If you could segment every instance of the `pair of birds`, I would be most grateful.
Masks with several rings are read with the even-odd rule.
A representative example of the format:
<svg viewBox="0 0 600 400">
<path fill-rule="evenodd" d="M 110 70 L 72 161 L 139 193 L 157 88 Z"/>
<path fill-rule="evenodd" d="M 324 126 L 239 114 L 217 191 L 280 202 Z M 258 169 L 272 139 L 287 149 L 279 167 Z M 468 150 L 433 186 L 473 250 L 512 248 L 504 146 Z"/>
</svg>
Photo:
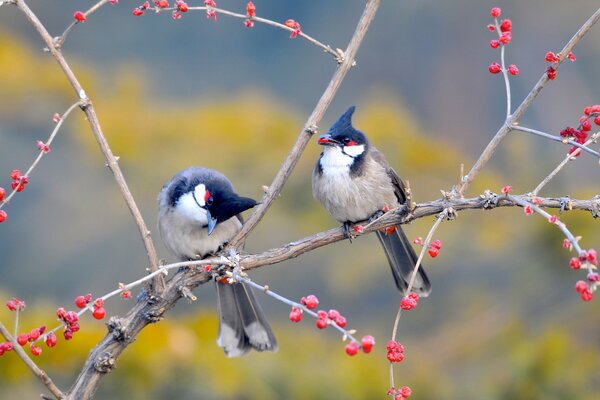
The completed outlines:
<svg viewBox="0 0 600 400">
<path fill-rule="evenodd" d="M 385 207 L 394 208 L 406 203 L 406 195 L 402 181 L 390 166 L 381 152 L 371 145 L 364 133 L 351 126 L 355 106 L 348 109 L 331 128 L 327 134 L 319 137 L 318 143 L 324 147 L 312 176 L 313 194 L 336 220 L 343 223 L 348 237 L 350 224 L 378 216 Z M 158 225 L 161 238 L 170 252 L 182 260 L 200 259 L 216 252 L 240 230 L 243 222 L 240 213 L 257 205 L 256 200 L 236 195 L 230 181 L 221 173 L 204 167 L 192 167 L 177 174 L 164 186 L 159 195 L 159 210 Z M 243 283 L 232 284 L 217 282 L 219 325 L 218 343 L 229 357 L 241 356 L 252 348 L 261 351 L 273 351 L 277 349 L 276 339 L 260 305 L 251 289 Z M 376 232 L 386 254 L 398 289 L 404 296 L 418 257 L 401 228 L 397 226 L 393 233 Z M 412 289 L 422 296 L 427 296 L 430 291 L 430 283 L 424 271 L 420 268 Z"/>
</svg>

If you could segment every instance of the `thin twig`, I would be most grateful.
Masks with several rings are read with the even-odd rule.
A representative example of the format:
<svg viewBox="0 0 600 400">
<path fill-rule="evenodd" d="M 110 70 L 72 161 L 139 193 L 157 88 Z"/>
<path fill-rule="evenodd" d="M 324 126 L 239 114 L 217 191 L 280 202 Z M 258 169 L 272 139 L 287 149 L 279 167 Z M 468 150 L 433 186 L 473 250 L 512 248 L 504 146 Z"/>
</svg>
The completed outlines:
<svg viewBox="0 0 600 400">
<path fill-rule="evenodd" d="M 13 349 L 25 364 L 40 380 L 57 399 L 63 399 L 66 397 L 63 393 L 54 383 L 44 370 L 40 369 L 36 364 L 10 334 L 4 325 L 0 321 L 0 332 L 4 338 L 12 343 Z"/>
<path fill-rule="evenodd" d="M 149 260 L 151 272 L 157 271 L 159 265 L 156 250 L 147 226 L 128 186 L 124 176 L 118 164 L 118 160 L 114 155 L 105 137 L 91 100 L 87 96 L 82 86 L 64 57 L 60 49 L 54 46 L 53 40 L 45 27 L 28 6 L 24 0 L 15 0 L 15 4 L 24 14 L 27 19 L 34 27 L 43 39 L 52 55 L 58 63 L 70 84 L 77 94 L 80 100 L 84 102 L 81 108 L 85 113 L 90 127 L 110 169 L 140 232 Z M 164 282 L 160 276 L 155 281 L 155 288 L 159 293 L 164 287 Z"/>
<path fill-rule="evenodd" d="M 585 151 L 595 156 L 600 158 L 600 153 L 589 148 L 587 144 L 581 144 L 573 140 L 567 140 L 558 136 L 550 134 L 537 130 L 525 127 L 519 125 L 515 125 L 510 127 L 510 129 L 523 132 L 528 133 L 549 139 L 558 142 L 571 145 L 580 148 Z"/>
<path fill-rule="evenodd" d="M 67 36 L 74 27 L 81 22 L 77 21 L 73 21 L 66 29 L 61 36 L 54 38 L 53 43 L 56 48 L 61 48 L 65 41 Z M 95 12 L 111 0 L 101 0 L 89 9 L 83 13 L 86 18 Z"/>
<path fill-rule="evenodd" d="M 501 63 L 503 78 L 505 83 L 506 99 L 506 118 L 508 119 L 510 115 L 511 109 L 511 93 L 510 82 L 507 69 L 505 63 L 505 54 L 506 44 L 501 43 Z M 499 39 L 502 33 L 498 19 L 499 18 L 494 18 L 495 26 Z"/>
<path fill-rule="evenodd" d="M 568 162 L 572 160 L 575 160 L 582 150 L 586 150 L 588 145 L 596 141 L 600 136 L 600 132 L 597 132 L 590 137 L 584 144 L 583 147 L 580 147 L 571 153 L 567 155 L 549 175 L 543 180 L 538 185 L 532 192 L 533 195 L 537 195 L 542 188 L 561 171 Z"/>
<path fill-rule="evenodd" d="M 357 52 L 382 0 L 369 0 L 366 5 L 355 31 L 345 52 L 345 58 L 335 71 L 327 87 L 304 126 L 295 143 L 261 201 L 244 225 L 242 229 L 231 241 L 229 247 L 239 247 L 248 235 L 262 219 L 272 203 L 278 196 L 312 136 L 316 131 L 317 126 L 333 99 L 352 64 Z"/>
<path fill-rule="evenodd" d="M 413 270 L 410 281 L 407 288 L 406 293 L 410 293 L 411 291 L 423 258 L 430 244 L 433 235 L 441 223 L 448 215 L 448 209 L 445 209 L 442 213 L 438 214 L 434 223 L 428 233 L 424 242 L 416 263 Z M 399 307 L 394 323 L 392 333 L 391 340 L 395 341 L 400 320 L 402 313 L 402 307 Z M 395 387 L 394 380 L 394 363 L 390 361 L 390 387 Z"/>
<path fill-rule="evenodd" d="M 291 300 L 274 292 L 268 287 L 256 283 L 250 279 L 237 274 L 234 269 L 233 279 L 247 284 L 257 289 L 267 295 L 279 301 L 302 310 L 303 312 L 308 314 L 318 320 L 318 314 L 300 303 Z M 350 331 L 339 326 L 332 320 L 328 319 L 326 323 L 342 333 L 344 339 L 349 338 L 353 342 L 357 343 L 358 347 L 362 348 L 361 342 L 354 337 Z"/>
<path fill-rule="evenodd" d="M 56 125 L 45 144 L 49 146 L 51 145 L 56 135 L 60 129 L 63 123 L 71 112 L 74 109 L 83 103 L 79 101 L 69 107 L 63 114 L 59 120 Z M 32 172 L 45 154 L 46 154 L 42 148 L 35 159 L 31 165 L 27 170 L 24 175 L 26 177 L 30 177 Z M 4 200 L 0 202 L 0 209 L 5 205 L 9 203 L 12 198 L 17 192 L 17 186 Z"/>
<path fill-rule="evenodd" d="M 545 72 L 527 96 L 515 111 L 505 122 L 488 144 L 467 175 L 462 178 L 460 183 L 454 188 L 454 192 L 458 195 L 462 196 L 469 185 L 487 163 L 505 137 L 510 131 L 512 126 L 517 125 L 520 118 L 531 105 L 549 80 Z M 600 7 L 582 26 L 563 48 L 560 54 L 569 54 L 600 18 Z M 553 65 L 556 70 L 568 57 L 561 57 L 559 61 Z"/>
</svg>

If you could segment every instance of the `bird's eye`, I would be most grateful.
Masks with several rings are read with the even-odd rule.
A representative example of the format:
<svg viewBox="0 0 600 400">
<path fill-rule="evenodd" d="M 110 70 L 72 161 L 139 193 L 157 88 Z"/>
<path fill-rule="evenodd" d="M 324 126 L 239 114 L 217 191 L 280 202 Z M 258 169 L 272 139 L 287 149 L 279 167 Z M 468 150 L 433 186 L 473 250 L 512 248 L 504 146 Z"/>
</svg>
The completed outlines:
<svg viewBox="0 0 600 400">
<path fill-rule="evenodd" d="M 358 145 L 358 141 L 357 143 L 356 141 L 346 137 L 341 141 L 343 142 L 345 146 L 353 146 Z"/>
<path fill-rule="evenodd" d="M 207 202 L 205 202 L 207 206 L 211 206 L 213 203 L 213 197 L 211 196 L 205 201 Z"/>
</svg>

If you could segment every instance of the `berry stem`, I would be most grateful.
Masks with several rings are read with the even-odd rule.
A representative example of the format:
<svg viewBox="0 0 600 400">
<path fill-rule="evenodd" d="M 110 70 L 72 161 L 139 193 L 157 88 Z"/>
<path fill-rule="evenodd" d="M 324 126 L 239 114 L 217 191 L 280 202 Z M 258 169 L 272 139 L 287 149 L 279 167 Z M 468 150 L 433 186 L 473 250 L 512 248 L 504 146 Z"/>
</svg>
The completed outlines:
<svg viewBox="0 0 600 400">
<path fill-rule="evenodd" d="M 65 30 L 61 36 L 55 37 L 53 41 L 56 48 L 61 48 L 64 43 L 67 37 L 70 32 L 75 26 L 75 25 L 79 24 L 79 21 L 73 21 Z M 86 11 L 83 14 L 86 18 L 95 12 L 111 0 L 101 0 Z"/>
<path fill-rule="evenodd" d="M 79 100 L 68 108 L 63 114 L 59 120 L 56 124 L 46 143 L 49 147 L 60 129 L 63 123 L 71 112 L 77 107 L 81 105 L 83 101 Z M 41 149 L 35 159 L 31 165 L 23 175 L 24 176 L 29 177 L 31 173 L 35 168 L 42 158 L 46 153 Z M 9 203 L 12 198 L 17 192 L 17 186 L 0 204 L 0 209 Z"/>
<path fill-rule="evenodd" d="M 303 312 L 312 316 L 316 319 L 318 319 L 318 314 L 300 303 L 291 300 L 270 290 L 267 286 L 263 286 L 246 277 L 241 276 L 234 267 L 232 279 L 234 280 L 245 283 L 259 290 L 267 295 L 272 297 L 279 301 L 289 305 L 303 310 Z M 363 345 L 347 330 L 339 326 L 335 323 L 330 323 L 330 326 L 336 329 L 353 342 L 357 343 L 360 349 Z"/>
<path fill-rule="evenodd" d="M 568 162 L 576 159 L 576 156 L 580 154 L 582 150 L 587 150 L 594 151 L 586 147 L 590 144 L 596 141 L 600 136 L 600 132 L 596 132 L 582 145 L 577 144 L 579 148 L 572 153 L 567 155 L 547 177 L 543 180 L 538 185 L 532 192 L 533 195 L 537 195 L 542 188 L 561 171 Z"/>
<path fill-rule="evenodd" d="M 537 130 L 525 127 L 518 125 L 511 125 L 510 128 L 512 130 L 528 133 L 549 139 L 555 141 L 571 145 L 579 148 L 595 156 L 600 158 L 600 153 L 594 150 L 587 147 L 593 140 L 589 141 L 584 144 L 581 144 L 573 140 L 566 140 L 560 136 L 554 135 Z M 598 136 L 598 133 L 594 134 Z M 573 154 L 570 155 L 573 156 Z"/>
<path fill-rule="evenodd" d="M 506 118 L 508 119 L 511 114 L 511 91 L 509 78 L 508 73 L 505 62 L 505 52 L 506 46 L 503 42 L 501 45 L 501 62 L 502 72 L 505 84 L 506 94 L 507 107 L 506 112 Z M 495 18 L 496 31 L 500 37 L 502 32 L 497 18 Z"/>
</svg>

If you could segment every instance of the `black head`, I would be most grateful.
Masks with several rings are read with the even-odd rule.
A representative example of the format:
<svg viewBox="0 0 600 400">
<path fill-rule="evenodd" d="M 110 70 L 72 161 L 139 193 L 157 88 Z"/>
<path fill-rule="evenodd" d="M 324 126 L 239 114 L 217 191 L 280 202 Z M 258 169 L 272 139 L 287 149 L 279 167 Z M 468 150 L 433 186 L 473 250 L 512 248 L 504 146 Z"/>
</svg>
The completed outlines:
<svg viewBox="0 0 600 400">
<path fill-rule="evenodd" d="M 364 152 L 368 147 L 369 143 L 365 134 L 352 126 L 352 116 L 355 110 L 355 106 L 351 106 L 334 124 L 330 129 L 326 135 L 319 137 L 318 144 L 325 146 L 336 146 L 342 148 L 346 154 L 356 157 Z M 356 148 L 357 151 L 353 151 L 353 146 L 359 146 L 362 151 L 358 152 L 359 148 Z"/>
<path fill-rule="evenodd" d="M 235 193 L 229 180 L 222 174 L 216 171 L 200 167 L 194 167 L 183 171 L 174 177 L 172 181 L 167 185 L 169 188 L 167 193 L 169 205 L 174 208 L 179 207 L 186 208 L 190 215 L 195 215 L 207 224 L 209 235 L 219 222 L 225 221 L 256 205 L 256 201 L 250 198 L 240 196 Z M 193 210 L 199 211 L 197 214 Z"/>
</svg>

